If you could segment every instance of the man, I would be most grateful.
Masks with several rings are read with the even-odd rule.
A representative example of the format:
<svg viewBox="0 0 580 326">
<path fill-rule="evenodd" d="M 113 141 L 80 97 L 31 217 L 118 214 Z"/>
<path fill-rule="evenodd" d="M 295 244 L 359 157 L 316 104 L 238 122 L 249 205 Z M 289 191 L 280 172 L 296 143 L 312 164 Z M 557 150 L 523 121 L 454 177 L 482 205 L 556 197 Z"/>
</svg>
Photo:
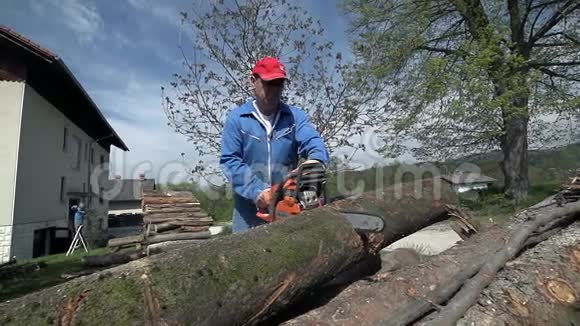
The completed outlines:
<svg viewBox="0 0 580 326">
<path fill-rule="evenodd" d="M 223 131 L 220 164 L 226 177 L 232 185 L 234 192 L 233 233 L 242 232 L 266 222 L 256 216 L 258 209 L 267 209 L 271 199 L 271 185 L 282 182 L 286 174 L 296 167 L 300 158 L 318 161 L 327 166 L 329 159 L 328 152 L 321 137 L 309 120 L 306 113 L 300 109 L 281 102 L 281 97 L 287 77 L 284 65 L 277 58 L 265 57 L 257 62 L 252 71 L 251 82 L 254 89 L 255 99 L 250 99 L 244 104 L 234 109 L 228 114 Z"/>
<path fill-rule="evenodd" d="M 72 206 L 72 210 L 75 212 L 74 215 L 74 225 L 75 233 L 82 224 L 83 226 L 85 215 L 86 217 L 86 212 L 84 208 L 84 204 L 80 203 L 77 208 L 77 206 L 76 205 Z"/>
</svg>

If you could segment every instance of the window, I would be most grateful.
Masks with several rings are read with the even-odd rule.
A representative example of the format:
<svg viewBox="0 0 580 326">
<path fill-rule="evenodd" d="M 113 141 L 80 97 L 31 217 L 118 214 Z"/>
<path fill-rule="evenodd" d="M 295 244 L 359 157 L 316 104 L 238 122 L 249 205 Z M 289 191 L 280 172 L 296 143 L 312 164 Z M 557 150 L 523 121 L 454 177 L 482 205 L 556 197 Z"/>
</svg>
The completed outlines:
<svg viewBox="0 0 580 326">
<path fill-rule="evenodd" d="M 93 164 L 94 164 L 94 150 L 92 147 L 90 150 L 90 163 Z"/>
<path fill-rule="evenodd" d="M 82 186 L 83 192 L 86 192 L 86 183 L 83 183 L 83 188 Z"/>
<path fill-rule="evenodd" d="M 103 165 L 105 164 L 105 157 L 104 155 L 100 155 L 100 164 Z"/>
<path fill-rule="evenodd" d="M 88 148 L 89 146 L 87 142 L 84 147 L 84 161 L 87 162 L 88 162 Z"/>
<path fill-rule="evenodd" d="M 65 152 L 67 151 L 68 135 L 68 128 L 64 127 L 63 136 L 63 141 L 62 146 L 63 152 Z"/>
<path fill-rule="evenodd" d="M 76 136 L 73 135 L 73 149 L 72 147 L 73 153 L 73 162 L 72 167 L 75 169 L 80 169 L 81 162 L 82 158 L 82 143 L 80 139 Z"/>
<path fill-rule="evenodd" d="M 60 181 L 60 201 L 63 202 L 64 202 L 65 198 L 65 177 L 63 176 Z"/>
<path fill-rule="evenodd" d="M 102 204 L 103 204 L 104 201 L 102 196 L 103 192 L 103 187 L 100 187 L 99 190 L 99 203 Z"/>
</svg>

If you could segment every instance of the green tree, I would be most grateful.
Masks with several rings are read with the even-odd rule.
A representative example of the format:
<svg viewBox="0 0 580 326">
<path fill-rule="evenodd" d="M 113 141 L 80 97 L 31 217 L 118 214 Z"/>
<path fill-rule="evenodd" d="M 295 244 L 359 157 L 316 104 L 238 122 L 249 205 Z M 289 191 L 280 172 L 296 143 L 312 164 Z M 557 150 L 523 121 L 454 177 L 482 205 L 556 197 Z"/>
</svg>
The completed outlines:
<svg viewBox="0 0 580 326">
<path fill-rule="evenodd" d="M 498 149 L 503 153 L 501 167 L 504 174 L 506 195 L 518 202 L 526 198 L 529 185 L 528 172 L 528 148 L 561 142 L 558 121 L 568 121 L 578 110 L 577 86 L 580 81 L 580 45 L 579 20 L 580 2 L 576 0 L 381 0 L 344 0 L 344 11 L 352 14 L 353 49 L 364 64 L 360 74 L 370 75 L 391 85 L 382 123 L 385 127 L 382 135 L 391 146 L 381 149 L 395 154 L 411 149 L 420 158 L 446 158 Z M 410 142 L 414 148 L 405 147 Z"/>
<path fill-rule="evenodd" d="M 258 59 L 264 56 L 280 57 L 285 63 L 291 81 L 284 94 L 287 103 L 296 105 L 306 110 L 325 140 L 330 152 L 339 147 L 359 146 L 352 142 L 352 136 L 363 133 L 365 126 L 370 125 L 374 106 L 368 104 L 381 89 L 367 84 L 364 78 L 352 78 L 353 66 L 345 62 L 340 52 L 335 51 L 333 43 L 324 38 L 324 31 L 319 22 L 315 20 L 303 9 L 285 0 L 234 0 L 230 1 L 211 1 L 182 14 L 182 23 L 193 36 L 194 43 L 192 48 L 183 47 L 184 71 L 175 74 L 175 81 L 171 84 L 173 92 L 165 97 L 164 108 L 169 124 L 175 131 L 184 135 L 194 144 L 194 150 L 201 158 L 193 170 L 199 175 L 210 175 L 220 171 L 205 163 L 205 159 L 219 156 L 224 119 L 229 110 L 242 103 L 253 94 L 249 80 L 252 67 Z"/>
</svg>

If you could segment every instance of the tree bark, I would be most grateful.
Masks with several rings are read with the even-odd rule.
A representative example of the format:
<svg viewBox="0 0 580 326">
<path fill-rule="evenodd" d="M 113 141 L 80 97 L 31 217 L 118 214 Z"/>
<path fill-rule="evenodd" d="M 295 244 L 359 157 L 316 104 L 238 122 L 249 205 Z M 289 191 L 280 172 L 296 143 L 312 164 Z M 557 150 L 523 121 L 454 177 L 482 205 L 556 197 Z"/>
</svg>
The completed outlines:
<svg viewBox="0 0 580 326">
<path fill-rule="evenodd" d="M 107 266 L 127 263 L 134 260 L 142 258 L 148 255 L 146 251 L 140 250 L 131 250 L 133 251 L 114 253 L 109 254 L 94 256 L 85 256 L 81 258 L 82 263 L 86 266 Z M 148 252 L 149 255 L 160 253 L 162 251 L 159 249 L 153 249 Z"/>
<path fill-rule="evenodd" d="M 505 129 L 505 133 L 500 143 L 503 154 L 502 169 L 504 173 L 505 193 L 507 197 L 513 199 L 516 203 L 520 203 L 527 199 L 529 185 L 528 164 L 528 119 L 527 115 L 523 116 L 516 116 L 508 117 L 504 123 Z M 525 110 L 527 111 L 527 99 Z"/>
<path fill-rule="evenodd" d="M 157 197 L 150 196 L 152 197 L 145 196 L 142 201 L 144 206 L 145 205 L 149 205 L 170 204 L 185 204 L 192 203 L 193 198 L 187 197 L 163 197 L 161 196 Z"/>
<path fill-rule="evenodd" d="M 160 204 L 151 204 L 149 200 L 145 205 L 145 209 L 146 211 L 150 210 L 154 210 L 159 209 L 157 210 L 166 209 L 178 209 L 176 208 L 192 209 L 197 208 L 195 209 L 200 209 L 200 203 L 194 202 L 195 203 L 190 202 L 182 203 Z"/>
<path fill-rule="evenodd" d="M 435 304 L 429 304 L 443 301 L 448 297 L 422 299 L 432 291 L 448 288 L 466 268 L 470 269 L 467 274 L 462 276 L 464 281 L 476 272 L 486 261 L 490 254 L 494 253 L 501 249 L 514 231 L 518 229 L 521 224 L 521 217 L 517 217 L 514 224 L 507 227 L 494 226 L 487 230 L 479 233 L 467 240 L 436 256 L 428 257 L 426 261 L 417 266 L 404 268 L 393 273 L 378 274 L 370 280 L 363 280 L 355 282 L 322 306 L 287 321 L 284 325 L 403 325 L 414 320 L 400 316 L 401 313 L 414 314 L 417 307 L 426 304 L 431 308 L 424 312 L 435 309 Z M 553 229 L 574 221 L 577 215 L 560 218 L 557 222 L 550 224 Z M 462 283 L 461 281 L 454 289 L 450 287 L 450 292 L 444 295 L 452 295 Z M 549 228 L 543 227 L 540 232 L 548 232 Z M 542 209 L 546 212 L 552 211 L 553 207 Z M 537 233 L 533 235 L 539 239 L 541 234 Z"/>
<path fill-rule="evenodd" d="M 208 230 L 204 232 L 188 232 L 178 233 L 158 234 L 150 236 L 143 240 L 141 244 L 147 245 L 152 244 L 169 241 L 188 240 L 202 240 L 211 238 L 211 234 Z"/>
<path fill-rule="evenodd" d="M 181 226 L 175 224 L 167 223 L 161 223 L 159 224 L 152 224 L 147 227 L 149 227 L 147 236 L 167 231 L 169 231 L 181 228 Z"/>
<path fill-rule="evenodd" d="M 178 213 L 197 212 L 201 212 L 201 208 L 199 206 L 183 207 L 155 207 L 158 205 L 147 205 L 145 208 L 145 213 L 147 214 L 160 213 Z"/>
<path fill-rule="evenodd" d="M 146 224 L 169 223 L 173 224 L 177 224 L 177 222 L 190 222 L 195 224 L 184 224 L 193 226 L 198 225 L 210 225 L 214 220 L 210 217 L 201 217 L 187 216 L 182 214 L 181 217 L 177 217 L 165 216 L 161 215 L 153 217 L 145 216 L 143 218 L 143 222 Z M 183 225 L 182 223 L 177 225 Z"/>
<path fill-rule="evenodd" d="M 401 307 L 413 303 L 415 298 L 426 293 L 429 289 L 446 282 L 451 276 L 456 274 L 467 264 L 475 264 L 481 261 L 481 256 L 494 252 L 500 248 L 510 234 L 506 229 L 495 226 L 472 236 L 468 241 L 464 241 L 439 255 L 429 257 L 421 264 L 416 266 L 404 267 L 392 273 L 379 274 L 376 278 L 354 282 L 339 294 L 324 305 L 310 311 L 285 322 L 284 325 L 340 325 L 344 326 L 377 325 L 386 318 L 394 313 Z"/>
<path fill-rule="evenodd" d="M 126 245 L 130 245 L 139 243 L 143 241 L 144 237 L 141 233 L 140 235 L 131 236 L 120 238 L 115 238 L 108 240 L 108 247 L 121 247 Z"/>
<path fill-rule="evenodd" d="M 381 248 L 415 231 L 446 218 L 446 201 L 455 201 L 456 197 L 446 186 L 434 187 L 431 180 L 416 184 L 387 188 L 382 192 L 365 194 L 357 199 L 336 202 L 321 208 L 309 211 L 287 220 L 255 228 L 245 233 L 226 236 L 177 249 L 167 253 L 142 259 L 99 273 L 0 304 L 0 324 L 7 325 L 14 324 L 43 325 L 53 323 L 67 325 L 84 325 L 101 324 L 103 320 L 112 325 L 138 324 L 153 325 L 167 324 L 228 325 L 254 324 L 265 319 L 306 294 L 313 287 L 327 281 L 342 270 Z M 387 225 L 382 233 L 366 236 L 358 235 L 336 209 L 344 209 L 382 214 Z"/>
<path fill-rule="evenodd" d="M 208 214 L 201 212 L 193 212 L 189 211 L 185 210 L 187 211 L 173 212 L 159 212 L 151 213 L 147 212 L 144 214 L 144 218 L 152 220 L 156 219 L 160 219 L 183 218 L 208 218 L 209 216 Z"/>
</svg>

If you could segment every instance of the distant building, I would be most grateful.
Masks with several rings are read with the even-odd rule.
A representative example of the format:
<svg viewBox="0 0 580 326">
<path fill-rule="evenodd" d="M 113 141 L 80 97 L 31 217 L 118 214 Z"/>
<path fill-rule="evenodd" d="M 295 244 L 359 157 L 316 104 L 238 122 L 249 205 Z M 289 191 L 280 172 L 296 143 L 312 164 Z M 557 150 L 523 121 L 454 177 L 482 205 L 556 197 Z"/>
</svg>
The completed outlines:
<svg viewBox="0 0 580 326">
<path fill-rule="evenodd" d="M 85 238 L 90 242 L 101 240 L 106 235 L 108 203 L 100 194 L 100 185 L 91 184 L 90 174 L 98 166 L 107 172 L 111 145 L 126 151 L 127 147 L 109 124 L 98 108 L 69 69 L 58 56 L 10 29 L 0 25 L 0 233 L 0 264 L 14 255 L 19 260 L 65 251 L 70 241 L 73 222 L 70 207 L 83 201 L 89 213 L 85 222 Z"/>
<path fill-rule="evenodd" d="M 109 200 L 109 215 L 114 215 L 118 216 L 136 214 L 142 214 L 142 202 L 143 192 L 153 191 L 156 190 L 156 186 L 155 179 L 146 179 L 143 174 L 139 179 L 124 179 L 118 178 L 109 181 L 111 189 L 117 189 Z"/>
<path fill-rule="evenodd" d="M 493 183 L 497 182 L 497 180 L 488 176 L 483 175 L 476 173 L 458 173 L 451 175 L 445 175 L 441 176 L 442 180 L 449 183 L 454 191 L 461 193 L 473 190 L 484 190 L 489 188 Z"/>
</svg>

